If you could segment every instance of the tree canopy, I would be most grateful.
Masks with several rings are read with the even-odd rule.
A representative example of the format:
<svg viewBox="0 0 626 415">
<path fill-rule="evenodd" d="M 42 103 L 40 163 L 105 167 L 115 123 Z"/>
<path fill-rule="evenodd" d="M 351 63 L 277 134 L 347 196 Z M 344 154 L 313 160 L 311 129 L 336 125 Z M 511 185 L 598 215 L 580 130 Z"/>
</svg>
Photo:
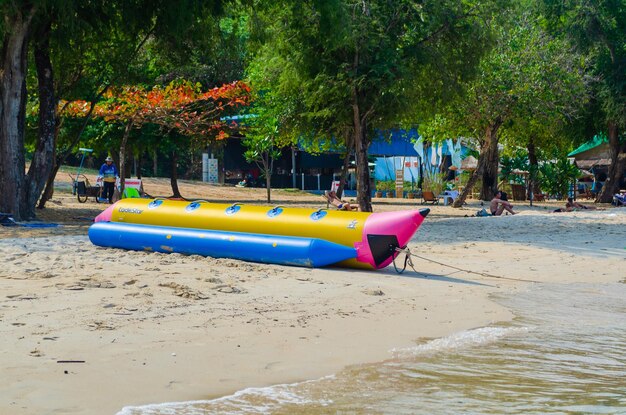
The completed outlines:
<svg viewBox="0 0 626 415">
<path fill-rule="evenodd" d="M 581 61 L 564 42 L 550 36 L 538 25 L 535 17 L 526 13 L 513 13 L 506 19 L 493 20 L 496 37 L 495 47 L 479 62 L 477 77 L 464 84 L 464 92 L 457 100 L 452 100 L 430 120 L 422 125 L 421 133 L 434 141 L 452 137 L 462 136 L 475 139 L 480 150 L 479 163 L 463 194 L 455 201 L 455 205 L 460 206 L 476 180 L 482 178 L 481 199 L 490 200 L 497 190 L 498 151 L 499 135 L 502 130 L 509 131 L 512 136 L 511 141 L 521 146 L 526 144 L 520 137 L 520 130 L 533 126 L 535 133 L 551 130 L 552 134 L 558 133 L 556 126 L 575 116 L 587 99 Z M 540 129 L 537 124 L 553 127 Z"/>
<path fill-rule="evenodd" d="M 41 208 L 49 196 L 58 167 L 85 134 L 100 150 L 119 151 L 122 164 L 127 144 L 136 151 L 153 143 L 172 158 L 230 134 L 220 117 L 250 104 L 249 84 L 256 98 L 247 132 L 252 158 L 264 161 L 269 181 L 272 168 L 266 156 L 281 146 L 296 144 L 322 152 L 329 143 L 342 142 L 345 149 L 344 169 L 351 157 L 356 158 L 358 202 L 362 211 L 371 211 L 368 147 L 377 131 L 399 127 L 414 128 L 431 141 L 462 137 L 476 142 L 481 151 L 477 177 L 483 180 L 482 196 L 487 199 L 497 186 L 498 144 L 505 144 L 509 155 L 526 146 L 529 163 L 537 170 L 537 153 L 557 148 L 561 152 L 592 133 L 606 133 L 611 147 L 611 164 L 601 200 L 606 201 L 619 183 L 626 165 L 626 141 L 622 138 L 626 123 L 626 0 L 526 0 L 517 3 L 495 0 L 388 1 L 384 0 L 279 0 L 89 1 L 32 0 L 2 2 L 0 88 L 0 209 L 19 219 L 34 218 L 37 199 Z"/>
<path fill-rule="evenodd" d="M 589 118 L 596 128 L 606 133 L 609 139 L 611 159 L 607 180 L 598 199 L 603 202 L 609 202 L 616 191 L 626 165 L 626 139 L 620 139 L 626 128 L 626 46 L 626 0 L 605 0 L 601 1 L 587 0 L 544 0 L 541 2 L 545 16 L 545 25 L 554 32 L 569 39 L 579 51 L 587 56 L 591 68 L 590 73 L 595 79 L 593 86 L 593 98 L 596 104 L 587 108 L 592 114 Z"/>
<path fill-rule="evenodd" d="M 411 1 L 334 1 L 276 2 L 257 13 L 266 30 L 263 37 L 265 46 L 255 58 L 265 77 L 275 79 L 274 88 L 293 99 L 287 101 L 293 103 L 292 122 L 298 126 L 304 137 L 350 137 L 356 153 L 358 202 L 362 211 L 371 211 L 371 201 L 367 149 L 375 129 L 399 124 L 416 108 L 426 111 L 432 111 L 432 103 L 443 101 L 443 93 L 452 94 L 459 80 L 470 76 L 486 42 L 485 29 L 480 18 L 489 13 L 494 3 L 487 1 L 445 1 L 418 3 Z"/>
</svg>

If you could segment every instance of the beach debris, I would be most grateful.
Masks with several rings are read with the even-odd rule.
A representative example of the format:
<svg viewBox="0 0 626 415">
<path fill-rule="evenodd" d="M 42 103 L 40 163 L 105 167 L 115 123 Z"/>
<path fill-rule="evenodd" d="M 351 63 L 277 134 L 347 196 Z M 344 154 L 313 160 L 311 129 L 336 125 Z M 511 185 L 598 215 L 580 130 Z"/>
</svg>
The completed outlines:
<svg viewBox="0 0 626 415">
<path fill-rule="evenodd" d="M 62 363 L 60 364 L 71 363 L 86 363 L 86 361 L 84 360 L 57 360 L 56 364 L 57 363 Z"/>
<path fill-rule="evenodd" d="M 92 330 L 115 330 L 115 327 L 112 326 L 102 321 L 95 321 L 92 323 L 87 325 L 92 328 L 94 329 Z"/>
<path fill-rule="evenodd" d="M 239 288 L 231 286 L 225 286 L 227 287 L 222 287 L 218 289 L 219 292 L 226 293 L 240 293 L 243 291 L 239 289 Z"/>
<path fill-rule="evenodd" d="M 40 350 L 36 349 L 35 349 L 30 352 L 30 354 L 31 356 L 36 357 L 42 357 L 44 354 Z"/>
<path fill-rule="evenodd" d="M 61 283 L 55 286 L 60 289 L 80 291 L 86 288 L 102 288 L 111 289 L 117 287 L 112 282 L 108 281 L 97 281 L 86 279 L 86 281 L 80 281 L 74 284 L 68 285 Z"/>
<path fill-rule="evenodd" d="M 53 273 L 43 270 L 37 270 L 30 273 L 31 277 L 43 279 L 55 278 L 57 275 Z"/>
<path fill-rule="evenodd" d="M 365 294 L 375 296 L 383 296 L 385 295 L 383 291 L 379 289 L 367 289 L 362 291 Z"/>
<path fill-rule="evenodd" d="M 10 299 L 19 300 L 31 300 L 38 299 L 38 296 L 35 294 L 15 294 L 13 295 L 7 295 L 6 297 Z"/>
<path fill-rule="evenodd" d="M 174 290 L 174 295 L 181 297 L 190 299 L 199 300 L 207 299 L 210 297 L 205 294 L 197 290 L 195 290 L 187 286 L 173 282 L 167 283 L 160 283 L 159 286 L 164 287 L 170 288 Z"/>
</svg>

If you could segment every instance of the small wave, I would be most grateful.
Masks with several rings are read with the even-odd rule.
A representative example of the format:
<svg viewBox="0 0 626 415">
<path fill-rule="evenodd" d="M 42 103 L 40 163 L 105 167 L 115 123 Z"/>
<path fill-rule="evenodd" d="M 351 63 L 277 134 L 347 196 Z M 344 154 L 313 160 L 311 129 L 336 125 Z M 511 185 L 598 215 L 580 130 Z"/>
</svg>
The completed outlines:
<svg viewBox="0 0 626 415">
<path fill-rule="evenodd" d="M 476 346 L 494 342 L 503 337 L 528 332 L 530 329 L 526 327 L 484 327 L 482 328 L 474 329 L 460 332 L 444 337 L 432 340 L 424 344 L 400 349 L 392 349 L 391 352 L 395 357 L 401 357 L 414 356 L 442 352 Z"/>
<path fill-rule="evenodd" d="M 332 401 L 313 401 L 294 392 L 296 386 L 304 385 L 308 383 L 335 378 L 334 374 L 316 380 L 312 380 L 289 384 L 280 384 L 267 387 L 261 387 L 247 388 L 226 396 L 210 400 L 203 400 L 152 404 L 140 406 L 126 406 L 116 414 L 119 415 L 206 415 L 207 410 L 216 410 L 220 413 L 234 415 L 271 413 L 275 409 L 287 404 L 298 405 L 316 404 L 327 405 Z"/>
</svg>

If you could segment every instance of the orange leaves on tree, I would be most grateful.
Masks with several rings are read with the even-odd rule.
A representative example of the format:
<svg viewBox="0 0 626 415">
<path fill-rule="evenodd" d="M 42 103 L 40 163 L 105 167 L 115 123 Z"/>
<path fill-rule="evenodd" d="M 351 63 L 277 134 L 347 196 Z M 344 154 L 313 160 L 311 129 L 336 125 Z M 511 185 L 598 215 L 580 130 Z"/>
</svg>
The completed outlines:
<svg viewBox="0 0 626 415">
<path fill-rule="evenodd" d="M 160 125 L 167 130 L 174 129 L 184 135 L 220 140 L 227 137 L 229 129 L 234 128 L 234 124 L 221 121 L 221 118 L 229 112 L 250 104 L 250 87 L 243 82 L 238 81 L 202 92 L 199 84 L 193 84 L 187 81 L 172 82 L 164 87 L 156 86 L 149 90 L 138 86 L 128 86 L 108 91 L 94 109 L 93 115 L 110 122 L 133 123 L 137 128 L 147 123 Z M 89 112 L 90 104 L 84 101 L 75 101 L 68 103 L 62 103 L 63 115 L 71 117 L 85 116 Z"/>
</svg>

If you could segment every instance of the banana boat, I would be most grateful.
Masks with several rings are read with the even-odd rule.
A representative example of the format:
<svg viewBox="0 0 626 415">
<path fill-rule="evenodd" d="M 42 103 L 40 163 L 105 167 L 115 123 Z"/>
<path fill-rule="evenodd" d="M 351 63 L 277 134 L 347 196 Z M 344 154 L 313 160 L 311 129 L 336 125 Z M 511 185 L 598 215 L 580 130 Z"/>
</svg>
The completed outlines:
<svg viewBox="0 0 626 415">
<path fill-rule="evenodd" d="M 214 203 L 203 201 L 181 201 L 177 200 L 129 198 L 118 201 L 96 217 L 89 231 L 90 239 L 94 245 L 135 250 L 163 252 L 173 252 L 240 259 L 249 261 L 315 267 L 333 265 L 371 269 L 384 268 L 392 262 L 396 254 L 396 249 L 405 247 L 428 214 L 429 209 L 372 213 L 289 207 Z"/>
</svg>

